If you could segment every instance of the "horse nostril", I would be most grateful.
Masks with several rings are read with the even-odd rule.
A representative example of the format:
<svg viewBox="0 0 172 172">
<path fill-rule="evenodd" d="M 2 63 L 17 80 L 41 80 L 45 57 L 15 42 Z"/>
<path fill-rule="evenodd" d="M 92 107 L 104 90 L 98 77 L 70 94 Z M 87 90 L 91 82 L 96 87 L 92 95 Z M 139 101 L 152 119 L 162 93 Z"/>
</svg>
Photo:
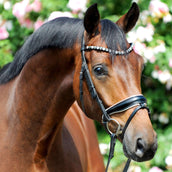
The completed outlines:
<svg viewBox="0 0 172 172">
<path fill-rule="evenodd" d="M 136 155 L 141 158 L 143 157 L 145 150 L 143 141 L 140 137 L 138 140 L 137 138 L 136 149 Z"/>
</svg>

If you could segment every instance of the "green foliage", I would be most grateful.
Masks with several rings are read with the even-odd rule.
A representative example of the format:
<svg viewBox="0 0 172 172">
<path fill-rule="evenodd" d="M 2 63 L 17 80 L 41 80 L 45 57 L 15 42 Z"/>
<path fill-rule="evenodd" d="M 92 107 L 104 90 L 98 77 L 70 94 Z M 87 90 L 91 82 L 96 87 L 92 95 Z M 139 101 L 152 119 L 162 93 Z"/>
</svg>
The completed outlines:
<svg viewBox="0 0 172 172">
<path fill-rule="evenodd" d="M 5 41 L 0 41 L 0 55 L 2 55 L 0 58 L 0 68 L 9 62 L 13 60 L 13 58 L 10 51 L 11 47 L 10 41 L 8 40 L 3 40 Z M 4 48 L 1 48 L 2 47 Z"/>
<path fill-rule="evenodd" d="M 62 0 L 64 1 L 59 0 L 53 1 L 55 0 L 48 0 L 50 1 L 44 0 L 40 1 L 42 2 L 43 8 L 46 12 L 47 9 L 47 14 L 48 16 L 51 12 L 56 11 L 69 11 L 69 8 L 67 6 L 68 0 Z"/>
<path fill-rule="evenodd" d="M 121 15 L 127 12 L 127 11 L 131 4 L 131 0 L 122 0 L 118 1 L 120 0 L 113 2 L 115 1 L 109 0 L 98 0 L 100 1 L 94 0 L 90 0 L 89 3 L 89 5 L 96 3 L 98 3 L 98 7 L 100 12 L 100 14 L 102 18 L 106 18 L 107 16 L 116 15 Z"/>
<path fill-rule="evenodd" d="M 164 172 L 167 171 L 169 172 L 172 171 L 172 170 L 168 170 L 165 161 L 166 158 L 169 154 L 169 150 L 172 149 L 172 144 L 171 146 L 172 140 L 172 126 L 170 126 L 164 131 L 160 129 L 157 129 L 158 139 L 158 148 L 157 152 L 152 160 L 144 162 L 134 162 L 132 161 L 130 166 L 140 166 L 142 171 L 143 172 L 148 172 L 152 167 L 157 166 L 164 170 Z M 128 159 L 124 156 L 123 151 L 122 144 L 118 141 L 117 141 L 115 149 L 115 152 L 114 157 L 111 161 L 110 168 L 115 169 L 115 171 L 122 171 L 127 160 Z M 108 144 L 110 141 L 110 137 L 104 132 L 100 132 L 98 135 L 99 142 L 102 143 Z M 107 164 L 109 149 L 104 156 L 104 160 L 105 164 Z"/>
<path fill-rule="evenodd" d="M 172 66 L 169 65 L 170 59 L 172 59 L 172 22 L 165 22 L 164 17 L 167 13 L 158 16 L 150 13 L 149 5 L 151 1 L 147 0 L 138 0 L 138 4 L 141 12 L 140 18 L 134 30 L 135 36 L 140 26 L 146 29 L 149 23 L 153 26 L 153 31 L 152 40 L 142 40 L 138 39 L 140 43 L 143 43 L 146 48 L 143 52 L 141 48 L 139 52 L 145 59 L 145 67 L 142 78 L 142 88 L 144 96 L 147 98 L 148 104 L 151 110 L 153 124 L 156 130 L 158 129 L 158 135 L 159 149 L 154 159 L 146 163 L 138 163 L 142 168 L 142 172 L 146 172 L 153 166 L 158 166 L 165 170 L 166 170 L 165 158 L 168 154 L 170 149 L 172 149 L 171 145 L 172 141 L 172 127 L 168 127 L 172 124 L 172 81 L 168 80 L 162 81 L 163 77 L 159 78 L 155 78 L 152 73 L 155 71 L 160 72 L 167 71 L 171 78 L 172 79 Z M 34 30 L 34 24 L 39 20 L 46 21 L 51 13 L 54 11 L 67 11 L 78 17 L 83 17 L 83 11 L 73 12 L 67 5 L 69 0 L 47 0 L 41 0 L 42 6 L 41 11 L 35 11 L 33 10 L 25 14 L 24 18 L 31 20 L 31 27 L 26 26 L 26 24 L 22 25 L 18 18 L 13 15 L 13 7 L 17 2 L 21 2 L 21 0 L 9 0 L 12 6 L 8 9 L 5 9 L 4 4 L 7 0 L 0 4 L 0 28 L 5 25 L 9 34 L 8 38 L 0 41 L 0 68 L 11 61 L 12 61 L 16 52 L 23 44 L 27 38 Z M 103 18 L 107 18 L 115 22 L 119 19 L 120 16 L 127 12 L 131 5 L 132 0 L 93 0 L 89 0 L 87 7 L 94 3 L 98 3 L 98 8 L 102 19 Z M 123 154 L 121 143 L 118 143 L 116 149 L 115 157 L 112 164 L 112 168 L 117 168 L 122 169 L 126 160 Z M 153 62 L 146 58 L 145 51 L 150 48 L 151 52 L 153 52 L 156 46 L 161 45 L 162 43 L 165 47 L 165 51 L 154 53 L 155 59 Z M 99 131 L 99 138 L 100 142 L 109 143 L 109 137 L 105 134 L 100 125 L 96 124 Z M 160 0 L 168 5 L 169 10 L 168 14 L 172 14 L 172 0 Z M 166 118 L 167 122 L 163 122 L 160 117 Z M 107 162 L 107 153 L 105 156 L 105 162 Z M 141 36 L 148 34 L 146 33 L 141 33 Z M 30 0 L 30 4 L 34 2 L 34 0 Z M 145 11 L 150 14 L 142 13 Z M 137 163 L 133 163 L 131 164 L 138 165 Z"/>
</svg>

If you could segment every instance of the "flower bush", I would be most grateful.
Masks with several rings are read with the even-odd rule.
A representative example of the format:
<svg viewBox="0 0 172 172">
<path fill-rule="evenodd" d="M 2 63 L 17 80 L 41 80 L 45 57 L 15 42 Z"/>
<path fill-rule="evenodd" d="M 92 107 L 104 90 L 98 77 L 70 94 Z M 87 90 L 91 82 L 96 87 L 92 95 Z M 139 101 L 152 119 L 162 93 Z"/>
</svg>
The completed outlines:
<svg viewBox="0 0 172 172">
<path fill-rule="evenodd" d="M 144 58 L 146 67 L 143 73 L 143 91 L 145 95 L 148 99 L 148 104 L 150 105 L 153 117 L 152 119 L 154 120 L 156 125 L 160 126 L 161 125 L 162 127 L 168 125 L 172 120 L 171 114 L 172 112 L 172 108 L 170 104 L 172 103 L 172 98 L 171 94 L 172 88 L 172 38 L 171 40 L 172 34 L 171 30 L 172 26 L 172 5 L 170 0 L 163 2 L 159 0 L 151 0 L 146 10 L 141 11 L 140 19 L 138 24 L 134 31 L 131 31 L 128 35 L 128 40 L 135 43 L 135 51 L 142 55 Z"/>
<path fill-rule="evenodd" d="M 34 12 L 40 12 L 41 8 L 41 4 L 40 0 L 35 0 L 31 3 L 30 4 L 30 0 L 25 0 L 15 3 L 12 9 L 12 11 L 13 15 L 17 18 L 21 26 L 27 27 L 28 28 L 32 28 L 34 24 L 34 21 L 31 20 L 29 14 L 29 13 Z"/>
<path fill-rule="evenodd" d="M 152 113 L 152 120 L 155 128 L 160 128 L 164 129 L 172 124 L 172 80 L 172 0 L 152 0 L 148 1 L 142 0 L 137 0 L 139 6 L 141 10 L 140 18 L 134 30 L 128 33 L 127 37 L 130 42 L 134 42 L 134 50 L 143 56 L 145 61 L 145 68 L 143 72 L 142 83 L 143 93 L 147 99 Z M 0 0 L 0 68 L 7 63 L 13 60 L 13 58 L 16 52 L 31 33 L 38 28 L 44 23 L 57 17 L 67 16 L 68 17 L 78 17 L 82 18 L 85 11 L 88 5 L 98 2 L 99 6 L 99 10 L 102 17 L 111 19 L 115 22 L 119 17 L 122 14 L 129 8 L 129 4 L 131 4 L 131 0 L 118 0 L 114 2 L 113 0 L 99 0 L 101 1 L 93 0 L 62 0 L 64 1 L 56 0 L 12 0 Z M 172 169 L 171 158 L 171 151 L 163 161 L 163 166 L 168 169 Z M 154 163 L 150 171 L 161 171 Z M 140 171 L 139 167 L 133 165 L 131 171 Z M 106 151 L 107 147 L 103 145 L 100 146 Z M 158 160 L 156 162 L 160 163 Z"/>
<path fill-rule="evenodd" d="M 9 35 L 9 34 L 5 27 L 1 27 L 0 30 L 0 40 L 7 39 Z"/>
</svg>

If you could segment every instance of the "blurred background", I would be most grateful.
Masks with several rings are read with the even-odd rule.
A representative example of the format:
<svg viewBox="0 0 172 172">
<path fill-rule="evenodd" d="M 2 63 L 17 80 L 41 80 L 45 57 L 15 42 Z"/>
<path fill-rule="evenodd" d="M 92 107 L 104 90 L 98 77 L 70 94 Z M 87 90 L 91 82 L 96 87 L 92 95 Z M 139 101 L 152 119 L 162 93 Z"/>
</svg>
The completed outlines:
<svg viewBox="0 0 172 172">
<path fill-rule="evenodd" d="M 142 87 L 144 96 L 147 98 L 149 107 L 151 108 L 151 116 L 153 125 L 158 135 L 158 150 L 153 160 L 142 163 L 138 163 L 132 162 L 129 171 L 132 172 L 159 172 L 172 171 L 172 0 L 136 0 L 140 8 L 140 17 L 136 26 L 127 36 L 129 42 L 134 42 L 134 47 L 135 51 L 142 55 L 145 61 L 145 68 L 142 77 Z M 63 16 L 83 18 L 84 13 L 88 6 L 94 3 L 98 3 L 98 7 L 102 18 L 106 18 L 115 22 L 122 15 L 128 11 L 133 1 L 131 0 L 52 0 L 0 0 L 0 68 L 8 62 L 12 61 L 15 54 L 30 34 L 40 27 L 44 23 L 54 18 Z M 122 145 L 118 141 L 115 153 L 115 155 L 111 162 L 109 171 L 120 172 L 127 160 L 123 154 Z M 101 152 L 103 154 L 105 163 L 107 162 L 109 147 L 109 137 L 101 126 L 96 123 Z"/>
</svg>

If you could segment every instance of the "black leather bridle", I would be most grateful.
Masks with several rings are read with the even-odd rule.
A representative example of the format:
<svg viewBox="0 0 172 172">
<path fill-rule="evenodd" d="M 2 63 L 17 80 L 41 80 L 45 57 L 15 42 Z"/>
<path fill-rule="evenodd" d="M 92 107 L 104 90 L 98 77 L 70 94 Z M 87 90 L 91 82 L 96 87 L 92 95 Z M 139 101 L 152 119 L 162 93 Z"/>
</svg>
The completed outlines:
<svg viewBox="0 0 172 172">
<path fill-rule="evenodd" d="M 106 109 L 103 104 L 97 93 L 91 78 L 86 61 L 85 56 L 85 51 L 89 51 L 93 50 L 106 52 L 115 55 L 125 55 L 129 53 L 133 50 L 133 44 L 130 44 L 130 46 L 127 50 L 123 51 L 119 51 L 113 50 L 107 48 L 95 46 L 85 46 L 84 35 L 82 38 L 81 47 L 81 51 L 82 63 L 80 75 L 80 98 L 82 109 L 85 112 L 83 97 L 83 80 L 85 79 L 90 93 L 92 98 L 97 101 L 98 104 L 102 112 L 102 122 L 108 134 L 110 135 L 111 139 L 109 156 L 107 165 L 105 171 L 107 172 L 110 161 L 113 158 L 114 154 L 114 149 L 117 137 L 119 136 L 123 140 L 125 133 L 126 130 L 130 122 L 137 112 L 141 109 L 147 109 L 149 115 L 150 117 L 150 112 L 148 106 L 147 108 L 146 99 L 143 95 L 135 95 L 128 98 L 117 103 Z M 125 125 L 122 130 L 119 122 L 111 117 L 112 114 L 115 114 L 123 112 L 128 110 L 129 109 L 134 108 L 132 107 L 136 107 L 128 119 Z M 117 128 L 116 132 L 114 133 L 109 129 L 108 124 L 111 120 L 112 121 L 116 123 L 118 127 Z M 123 171 L 123 172 L 127 172 L 131 159 L 128 159 L 128 160 Z"/>
</svg>

